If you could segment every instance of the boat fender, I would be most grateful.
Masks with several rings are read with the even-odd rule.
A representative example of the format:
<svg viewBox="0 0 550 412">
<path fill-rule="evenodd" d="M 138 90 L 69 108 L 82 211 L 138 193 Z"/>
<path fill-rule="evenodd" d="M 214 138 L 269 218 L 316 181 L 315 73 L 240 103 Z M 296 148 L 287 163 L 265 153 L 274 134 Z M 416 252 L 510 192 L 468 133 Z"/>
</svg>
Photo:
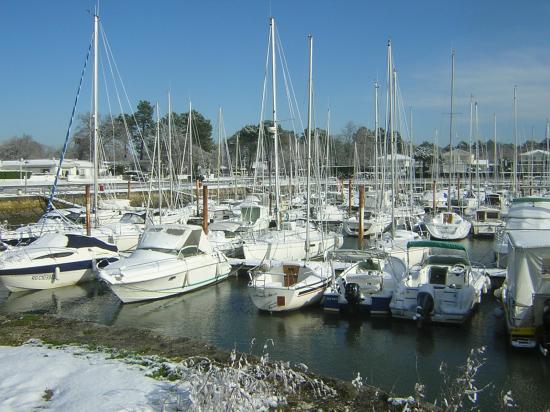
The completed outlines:
<svg viewBox="0 0 550 412">
<path fill-rule="evenodd" d="M 56 265 L 52 278 L 52 282 L 58 280 L 59 280 L 60 270 L 61 269 L 57 266 Z"/>
<path fill-rule="evenodd" d="M 345 286 L 345 297 L 347 301 L 350 305 L 357 305 L 360 303 L 361 299 L 360 290 L 360 286 L 356 283 L 347 283 Z"/>
</svg>

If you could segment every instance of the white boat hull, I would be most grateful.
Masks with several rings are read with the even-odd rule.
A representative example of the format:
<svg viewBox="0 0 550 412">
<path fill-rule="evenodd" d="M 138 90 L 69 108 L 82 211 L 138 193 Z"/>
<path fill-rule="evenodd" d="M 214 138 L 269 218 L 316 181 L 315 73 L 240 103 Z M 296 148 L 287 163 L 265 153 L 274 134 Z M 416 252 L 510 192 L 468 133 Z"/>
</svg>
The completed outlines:
<svg viewBox="0 0 550 412">
<path fill-rule="evenodd" d="M 168 265 L 164 265 L 160 262 L 153 276 L 148 279 L 132 280 L 130 276 L 124 276 L 124 269 L 122 269 L 122 278 L 114 274 L 108 275 L 100 274 L 100 278 L 107 282 L 112 291 L 116 294 L 123 303 L 127 303 L 158 299 L 189 292 L 222 281 L 228 277 L 231 267 L 227 261 L 218 261 L 218 257 L 208 256 L 198 256 L 193 262 L 189 261 L 174 266 L 173 261 Z"/>
<path fill-rule="evenodd" d="M 311 305 L 320 302 L 324 292 L 329 282 L 328 279 L 319 284 L 303 290 L 288 288 L 249 288 L 249 294 L 255 306 L 260 310 L 273 312 L 288 311 L 299 309 L 305 306 Z"/>
<path fill-rule="evenodd" d="M 38 271 L 32 274 L 24 274 L 4 275 L 0 276 L 0 283 L 7 289 L 12 292 L 18 292 L 32 290 L 37 290 L 50 289 L 69 286 L 94 279 L 94 273 L 91 267 L 86 269 L 79 269 L 60 272 L 55 270 L 49 271 Z"/>
<path fill-rule="evenodd" d="M 459 240 L 463 239 L 467 237 L 470 231 L 471 225 L 469 222 L 464 221 L 464 223 L 459 225 L 449 224 L 439 224 L 427 223 L 426 226 L 429 232 L 432 239 L 443 240 Z"/>
</svg>

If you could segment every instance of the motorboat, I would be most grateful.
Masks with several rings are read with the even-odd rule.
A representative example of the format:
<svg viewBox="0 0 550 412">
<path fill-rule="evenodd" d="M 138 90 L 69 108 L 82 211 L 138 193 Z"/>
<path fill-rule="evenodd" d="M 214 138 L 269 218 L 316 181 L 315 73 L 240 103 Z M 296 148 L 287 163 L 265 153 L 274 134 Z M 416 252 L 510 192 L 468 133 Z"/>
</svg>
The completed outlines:
<svg viewBox="0 0 550 412">
<path fill-rule="evenodd" d="M 472 267 L 467 251 L 463 245 L 449 242 L 422 240 L 409 242 L 407 246 L 409 250 L 416 248 L 424 248 L 428 249 L 421 264 L 410 267 L 402 281 L 393 295 L 390 306 L 393 317 L 409 319 L 420 322 L 463 323 L 472 313 L 477 304 L 481 301 L 482 294 L 487 292 L 490 285 L 490 281 L 483 271 Z"/>
<path fill-rule="evenodd" d="M 322 262 L 282 262 L 278 264 L 265 262 L 260 266 L 250 271 L 251 280 L 248 285 L 249 296 L 256 307 L 262 311 L 277 312 L 294 310 L 320 302 L 324 292 L 332 278 L 332 272 L 329 264 Z"/>
<path fill-rule="evenodd" d="M 116 246 L 95 238 L 77 234 L 48 233 L 26 246 L 3 252 L 0 256 L 0 283 L 12 292 L 28 290 L 47 289 L 73 285 L 88 280 L 94 279 L 94 273 L 99 267 L 118 260 L 118 250 Z"/>
<path fill-rule="evenodd" d="M 209 224 L 208 229 L 208 239 L 214 249 L 222 251 L 227 256 L 242 256 L 242 247 L 243 241 L 239 232 L 242 225 L 241 222 L 229 220 L 223 220 L 221 221 L 215 221 Z"/>
<path fill-rule="evenodd" d="M 483 206 L 475 210 L 475 215 L 471 222 L 473 235 L 481 237 L 494 237 L 500 228 L 504 227 L 504 222 L 501 218 L 501 213 L 500 209 L 492 207 Z"/>
<path fill-rule="evenodd" d="M 390 302 L 394 292 L 406 272 L 407 267 L 401 259 L 389 256 L 378 256 L 374 255 L 355 264 L 342 272 L 335 280 L 334 284 L 324 293 L 324 310 L 338 310 L 345 313 L 352 314 L 385 315 L 390 315 Z"/>
<path fill-rule="evenodd" d="M 99 279 L 107 284 L 123 303 L 163 298 L 192 291 L 221 281 L 227 278 L 231 270 L 231 266 L 222 252 L 213 249 L 206 235 L 200 226 L 171 224 L 152 226 L 145 230 L 136 249 L 127 257 L 105 267 L 99 272 Z"/>
<path fill-rule="evenodd" d="M 430 219 L 427 220 L 426 227 L 432 239 L 443 240 L 460 240 L 467 237 L 471 228 L 471 223 L 456 213 L 448 211 L 445 211 L 437 214 Z"/>
<path fill-rule="evenodd" d="M 509 238 L 509 233 L 515 231 L 534 231 L 531 233 L 542 230 L 550 230 L 550 197 L 526 197 L 514 199 L 510 208 L 507 214 L 505 227 L 498 230 L 493 243 L 493 250 L 495 254 L 498 267 L 507 268 L 507 257 L 510 243 Z"/>
<path fill-rule="evenodd" d="M 550 242 L 549 238 L 550 228 L 549 218 L 550 204 L 550 198 L 527 197 L 514 200 L 510 209 L 505 233 L 508 242 L 507 255 L 508 268 L 503 286 L 494 293 L 502 301 L 510 343 L 513 347 L 524 348 L 534 348 L 540 343 L 542 352 L 547 354 L 550 349 Z"/>
</svg>

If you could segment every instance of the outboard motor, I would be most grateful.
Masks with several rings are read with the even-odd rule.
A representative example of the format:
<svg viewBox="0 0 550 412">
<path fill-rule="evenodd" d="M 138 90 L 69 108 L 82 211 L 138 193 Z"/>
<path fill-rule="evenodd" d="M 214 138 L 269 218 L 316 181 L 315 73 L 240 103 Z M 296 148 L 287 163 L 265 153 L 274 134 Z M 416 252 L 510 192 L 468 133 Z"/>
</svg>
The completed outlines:
<svg viewBox="0 0 550 412">
<path fill-rule="evenodd" d="M 360 288 L 359 284 L 355 283 L 347 283 L 345 286 L 345 297 L 349 305 L 356 306 L 361 302 Z"/>
<path fill-rule="evenodd" d="M 423 285 L 419 290 L 417 297 L 417 303 L 416 314 L 415 319 L 420 323 L 426 320 L 428 320 L 434 309 L 434 298 L 433 289 L 427 285 Z"/>
</svg>

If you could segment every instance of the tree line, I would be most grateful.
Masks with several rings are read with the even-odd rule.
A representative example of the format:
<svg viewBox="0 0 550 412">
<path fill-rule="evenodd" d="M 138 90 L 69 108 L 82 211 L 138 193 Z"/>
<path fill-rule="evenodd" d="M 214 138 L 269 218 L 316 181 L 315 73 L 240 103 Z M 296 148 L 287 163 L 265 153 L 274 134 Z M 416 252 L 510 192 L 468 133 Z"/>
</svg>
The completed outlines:
<svg viewBox="0 0 550 412">
<path fill-rule="evenodd" d="M 189 112 L 165 114 L 157 121 L 155 107 L 147 100 L 140 100 L 133 114 L 120 114 L 114 117 L 106 116 L 100 119 L 100 157 L 106 161 L 129 167 L 137 163 L 146 170 L 150 167 L 158 134 L 161 138 L 161 157 L 164 164 L 169 160 L 168 151 L 170 147 L 171 158 L 176 171 L 189 172 L 189 159 L 193 157 L 193 168 L 200 167 L 214 171 L 217 161 L 216 150 L 217 146 L 212 135 L 212 122 L 197 110 L 191 110 L 191 131 L 189 127 Z M 373 165 L 375 153 L 382 155 L 384 146 L 389 149 L 389 138 L 383 128 L 378 129 L 378 152 L 375 143 L 376 131 L 349 121 L 339 133 L 330 137 L 328 148 L 332 166 L 358 167 L 364 170 Z M 271 121 L 266 121 L 262 124 L 249 124 L 244 126 L 227 139 L 227 149 L 232 160 L 232 166 L 250 170 L 254 165 L 260 140 L 259 136 L 263 135 L 262 148 L 268 163 L 272 152 Z M 9 138 L 0 144 L 0 155 L 2 160 L 30 159 L 59 157 L 62 148 L 54 148 L 36 141 L 32 136 L 26 134 Z M 87 160 L 91 158 L 93 133 L 91 117 L 89 113 L 79 115 L 76 128 L 70 141 L 66 157 Z M 305 158 L 307 130 L 297 132 L 284 129 L 278 124 L 281 159 L 284 164 L 290 165 L 295 155 Z M 449 147 L 439 147 L 427 141 L 413 147 L 413 157 L 427 165 Z M 317 148 L 313 157 L 327 154 L 327 130 L 317 128 L 311 132 Z M 474 143 L 471 150 L 475 153 L 476 146 L 480 147 L 484 158 L 494 159 L 494 145 L 492 140 Z M 512 159 L 515 145 L 498 143 L 498 157 L 502 159 Z M 519 152 L 536 149 L 547 149 L 546 139 L 540 142 L 528 141 L 519 146 Z M 408 142 L 404 141 L 398 131 L 394 135 L 398 153 L 409 153 Z M 462 141 L 456 145 L 455 149 L 470 150 L 468 143 Z M 189 139 L 191 134 L 193 141 L 190 154 Z M 168 143 L 168 130 L 172 138 Z"/>
</svg>

